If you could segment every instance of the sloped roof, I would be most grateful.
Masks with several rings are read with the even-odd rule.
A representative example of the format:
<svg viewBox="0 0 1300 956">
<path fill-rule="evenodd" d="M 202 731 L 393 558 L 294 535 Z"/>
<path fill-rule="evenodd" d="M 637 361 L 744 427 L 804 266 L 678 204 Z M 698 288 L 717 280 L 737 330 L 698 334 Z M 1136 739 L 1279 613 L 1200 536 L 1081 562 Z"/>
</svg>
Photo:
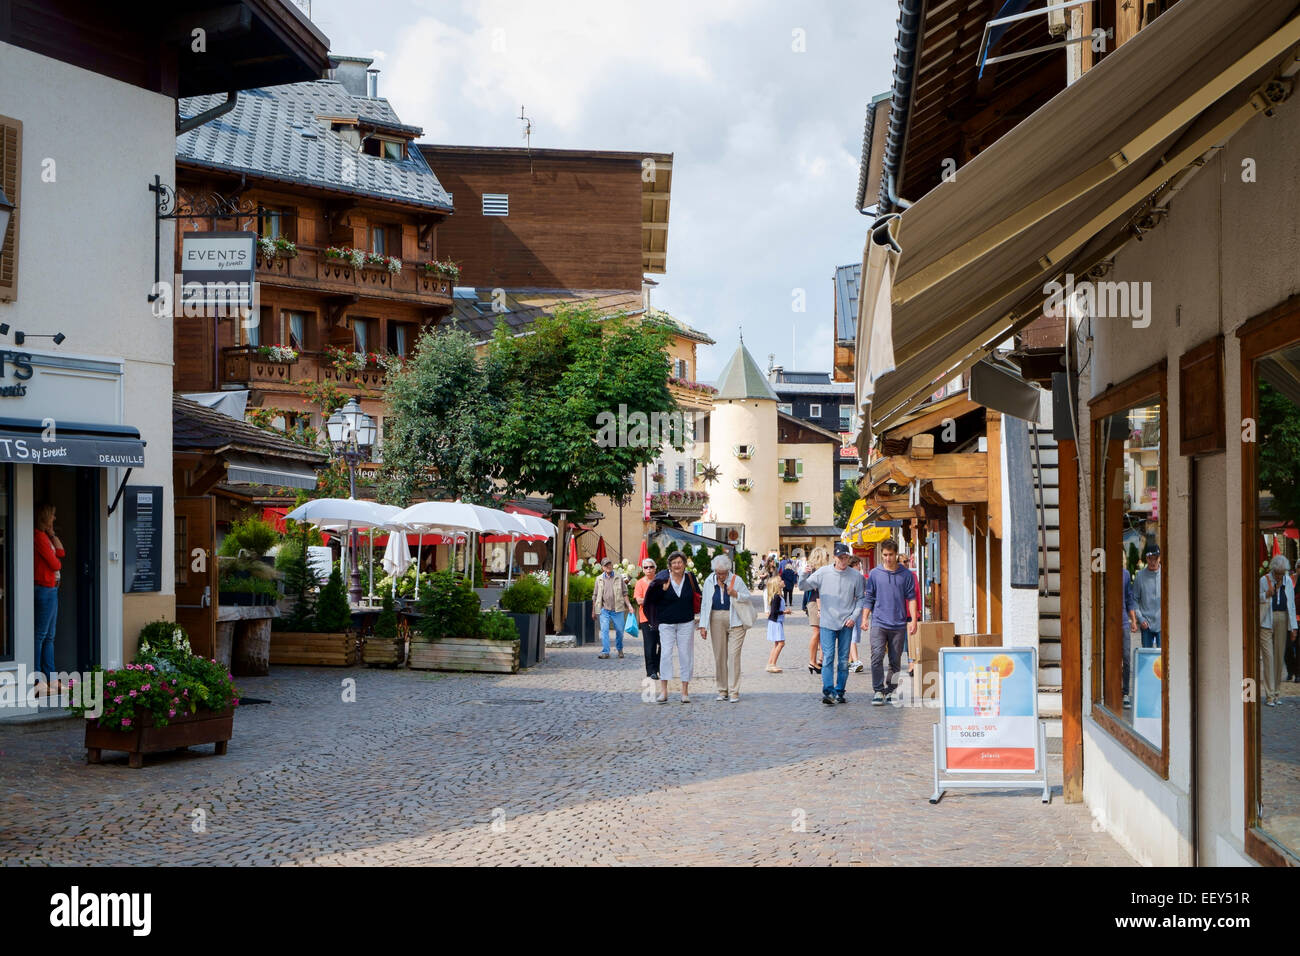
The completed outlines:
<svg viewBox="0 0 1300 956">
<path fill-rule="evenodd" d="M 280 437 L 249 423 L 237 419 L 173 393 L 173 448 L 177 451 L 196 451 L 211 452 L 234 450 L 319 465 L 325 464 L 329 459 L 327 455 L 285 438 Z"/>
<path fill-rule="evenodd" d="M 502 321 L 512 333 L 525 332 L 532 323 L 566 305 L 587 305 L 606 315 L 636 315 L 642 312 L 642 297 L 639 291 L 515 289 L 500 290 L 501 296 L 494 297 L 495 288 L 458 287 L 454 290 L 452 314 L 442 321 L 440 327 L 466 330 L 481 343 L 490 338 L 498 322 Z"/>
<path fill-rule="evenodd" d="M 646 321 L 659 323 L 666 326 L 676 334 L 703 344 L 716 344 L 714 340 L 704 332 L 697 330 L 662 310 L 650 309 L 646 316 Z"/>
<path fill-rule="evenodd" d="M 403 125 L 386 99 L 353 95 L 337 80 L 316 81 L 242 91 L 233 110 L 177 138 L 177 164 L 239 172 L 289 183 L 319 187 L 349 194 L 451 211 L 452 200 L 413 143 L 408 147 L 405 160 L 389 160 L 359 152 L 334 131 L 328 118 L 345 118 L 373 128 L 413 138 L 423 132 L 417 127 Z M 182 116 L 192 116 L 225 102 L 225 94 L 181 98 L 178 108 Z"/>
<path fill-rule="evenodd" d="M 716 384 L 718 390 L 714 400 L 758 399 L 778 401 L 778 397 L 767 378 L 742 342 L 721 373 Z"/>
<path fill-rule="evenodd" d="M 861 274 L 861 262 L 837 267 L 835 275 L 835 337 L 837 341 L 854 341 L 856 336 L 858 302 Z"/>
</svg>

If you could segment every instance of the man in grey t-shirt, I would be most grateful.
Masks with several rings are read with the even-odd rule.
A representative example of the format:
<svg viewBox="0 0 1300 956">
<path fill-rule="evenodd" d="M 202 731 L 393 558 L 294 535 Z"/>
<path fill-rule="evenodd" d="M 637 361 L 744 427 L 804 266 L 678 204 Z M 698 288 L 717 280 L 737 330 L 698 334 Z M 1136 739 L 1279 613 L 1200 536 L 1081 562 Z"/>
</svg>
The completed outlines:
<svg viewBox="0 0 1300 956">
<path fill-rule="evenodd" d="M 1153 543 L 1146 546 L 1144 551 L 1145 567 L 1138 570 L 1132 581 L 1132 588 L 1141 635 L 1142 648 L 1161 648 L 1162 621 L 1161 616 L 1161 552 L 1159 546 Z"/>
<path fill-rule="evenodd" d="M 847 682 L 849 653 L 854 621 L 859 615 L 859 604 L 865 593 L 865 579 L 861 573 L 849 567 L 850 548 L 842 543 L 835 543 L 834 564 L 800 575 L 799 586 L 805 591 L 811 588 L 818 590 L 820 605 L 820 636 L 823 660 L 823 704 L 845 703 L 844 693 Z"/>
</svg>

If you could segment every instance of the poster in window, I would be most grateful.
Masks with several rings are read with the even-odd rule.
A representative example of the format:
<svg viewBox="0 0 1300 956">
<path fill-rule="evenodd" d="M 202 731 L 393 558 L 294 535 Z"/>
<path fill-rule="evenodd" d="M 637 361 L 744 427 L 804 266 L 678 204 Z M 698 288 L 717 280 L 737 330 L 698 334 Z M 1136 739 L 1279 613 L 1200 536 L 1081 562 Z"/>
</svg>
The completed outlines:
<svg viewBox="0 0 1300 956">
<path fill-rule="evenodd" d="M 1162 731 L 1162 698 L 1161 687 L 1163 675 L 1163 663 L 1160 648 L 1134 648 L 1131 670 L 1133 677 L 1133 689 L 1132 702 L 1133 726 L 1137 733 L 1158 747 L 1163 746 Z"/>
</svg>

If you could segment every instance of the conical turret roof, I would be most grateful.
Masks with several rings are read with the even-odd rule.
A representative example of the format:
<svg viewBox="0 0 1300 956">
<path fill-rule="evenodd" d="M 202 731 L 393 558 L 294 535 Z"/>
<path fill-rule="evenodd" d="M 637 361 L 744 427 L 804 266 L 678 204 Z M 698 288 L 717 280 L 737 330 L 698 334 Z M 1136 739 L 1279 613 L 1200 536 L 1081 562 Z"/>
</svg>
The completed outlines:
<svg viewBox="0 0 1300 956">
<path fill-rule="evenodd" d="M 775 402 L 780 400 L 757 363 L 745 347 L 742 340 L 737 350 L 731 358 L 718 379 L 716 399 L 761 399 Z"/>
</svg>

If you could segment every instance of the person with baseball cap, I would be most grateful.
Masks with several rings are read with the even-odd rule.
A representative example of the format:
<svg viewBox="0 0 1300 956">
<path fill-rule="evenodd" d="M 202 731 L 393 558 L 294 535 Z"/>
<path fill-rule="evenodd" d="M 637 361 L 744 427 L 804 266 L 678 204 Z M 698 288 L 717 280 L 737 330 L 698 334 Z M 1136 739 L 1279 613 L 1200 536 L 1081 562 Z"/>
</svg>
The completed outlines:
<svg viewBox="0 0 1300 956">
<path fill-rule="evenodd" d="M 1132 581 L 1133 594 L 1141 636 L 1142 648 L 1161 648 L 1162 609 L 1161 596 L 1161 550 L 1157 543 L 1151 542 L 1146 547 L 1143 553 L 1146 566 L 1138 570 Z"/>
<path fill-rule="evenodd" d="M 615 573 L 612 558 L 606 557 L 601 562 L 602 574 L 597 577 L 593 593 L 592 619 L 599 619 L 602 647 L 598 659 L 610 659 L 609 628 L 614 629 L 617 654 L 620 659 L 624 657 L 623 647 L 625 615 L 632 610 L 628 597 L 628 583 L 622 574 Z"/>
<path fill-rule="evenodd" d="M 849 567 L 851 552 L 846 544 L 836 543 L 834 549 L 834 563 L 811 572 L 807 571 L 798 580 L 802 589 L 815 588 L 819 593 L 820 611 L 819 622 L 823 661 L 822 675 L 823 683 L 822 702 L 829 705 L 846 702 L 844 694 L 848 675 L 848 661 L 854 621 L 858 616 L 859 603 L 865 592 L 866 582 L 861 573 Z"/>
</svg>

